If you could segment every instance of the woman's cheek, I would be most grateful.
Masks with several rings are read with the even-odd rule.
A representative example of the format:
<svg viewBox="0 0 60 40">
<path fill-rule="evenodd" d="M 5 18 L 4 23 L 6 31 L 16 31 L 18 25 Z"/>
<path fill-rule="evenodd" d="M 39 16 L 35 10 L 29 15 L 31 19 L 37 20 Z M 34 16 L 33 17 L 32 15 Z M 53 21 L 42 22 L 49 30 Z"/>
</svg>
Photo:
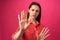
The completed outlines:
<svg viewBox="0 0 60 40">
<path fill-rule="evenodd" d="M 36 18 L 38 15 L 38 13 L 36 13 Z"/>
</svg>

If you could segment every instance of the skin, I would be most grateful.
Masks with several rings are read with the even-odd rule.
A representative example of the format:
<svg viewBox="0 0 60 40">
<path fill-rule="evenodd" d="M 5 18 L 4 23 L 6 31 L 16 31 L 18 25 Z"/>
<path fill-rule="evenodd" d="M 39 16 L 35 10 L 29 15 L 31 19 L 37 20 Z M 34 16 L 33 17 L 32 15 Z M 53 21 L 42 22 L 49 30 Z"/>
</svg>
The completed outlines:
<svg viewBox="0 0 60 40">
<path fill-rule="evenodd" d="M 19 14 L 18 15 L 19 24 L 20 30 L 14 35 L 13 39 L 15 40 L 19 40 L 19 39 L 23 34 L 25 30 L 26 32 L 26 28 L 27 30 L 31 22 L 32 23 L 35 25 L 36 25 L 37 21 L 35 19 L 39 14 L 40 9 L 39 8 L 37 5 L 32 5 L 30 9 L 28 11 L 30 15 L 29 14 L 28 24 L 26 20 L 27 18 L 27 13 L 23 10 L 21 13 L 21 18 Z M 44 40 L 51 34 L 47 34 L 49 31 L 49 29 L 45 27 L 44 27 L 39 35 L 37 33 L 37 40 Z"/>
<path fill-rule="evenodd" d="M 35 26 L 37 21 L 35 19 L 39 14 L 40 9 L 39 8 L 37 5 L 32 5 L 30 9 L 29 10 L 29 20 L 27 21 L 31 21 Z"/>
</svg>

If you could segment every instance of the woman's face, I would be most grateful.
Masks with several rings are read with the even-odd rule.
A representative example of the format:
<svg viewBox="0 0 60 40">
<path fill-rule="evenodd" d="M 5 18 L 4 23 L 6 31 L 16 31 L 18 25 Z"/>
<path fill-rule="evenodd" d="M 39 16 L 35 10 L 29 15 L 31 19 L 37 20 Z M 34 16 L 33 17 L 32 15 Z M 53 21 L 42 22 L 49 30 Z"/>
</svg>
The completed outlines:
<svg viewBox="0 0 60 40">
<path fill-rule="evenodd" d="M 36 5 L 32 5 L 30 9 L 29 10 L 29 18 L 30 16 L 36 18 L 39 14 L 40 10 L 38 6 Z"/>
</svg>

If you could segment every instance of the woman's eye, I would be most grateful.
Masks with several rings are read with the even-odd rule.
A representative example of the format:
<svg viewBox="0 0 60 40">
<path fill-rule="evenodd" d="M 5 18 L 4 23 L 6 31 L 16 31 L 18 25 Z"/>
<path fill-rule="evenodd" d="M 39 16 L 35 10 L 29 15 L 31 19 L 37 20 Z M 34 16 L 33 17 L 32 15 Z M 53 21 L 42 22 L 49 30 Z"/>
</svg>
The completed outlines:
<svg viewBox="0 0 60 40">
<path fill-rule="evenodd" d="M 34 11 L 34 9 L 31 10 Z"/>
<path fill-rule="evenodd" d="M 35 11 L 38 12 L 38 10 Z"/>
</svg>

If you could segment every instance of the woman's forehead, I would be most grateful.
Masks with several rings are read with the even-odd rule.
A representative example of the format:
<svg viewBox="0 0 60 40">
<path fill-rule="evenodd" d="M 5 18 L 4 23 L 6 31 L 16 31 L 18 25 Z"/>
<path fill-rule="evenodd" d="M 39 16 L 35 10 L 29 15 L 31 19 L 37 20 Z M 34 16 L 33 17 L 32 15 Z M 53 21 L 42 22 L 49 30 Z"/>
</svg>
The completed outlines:
<svg viewBox="0 0 60 40">
<path fill-rule="evenodd" d="M 34 9 L 39 10 L 39 6 L 35 5 L 33 5 L 32 4 L 31 9 Z"/>
</svg>

